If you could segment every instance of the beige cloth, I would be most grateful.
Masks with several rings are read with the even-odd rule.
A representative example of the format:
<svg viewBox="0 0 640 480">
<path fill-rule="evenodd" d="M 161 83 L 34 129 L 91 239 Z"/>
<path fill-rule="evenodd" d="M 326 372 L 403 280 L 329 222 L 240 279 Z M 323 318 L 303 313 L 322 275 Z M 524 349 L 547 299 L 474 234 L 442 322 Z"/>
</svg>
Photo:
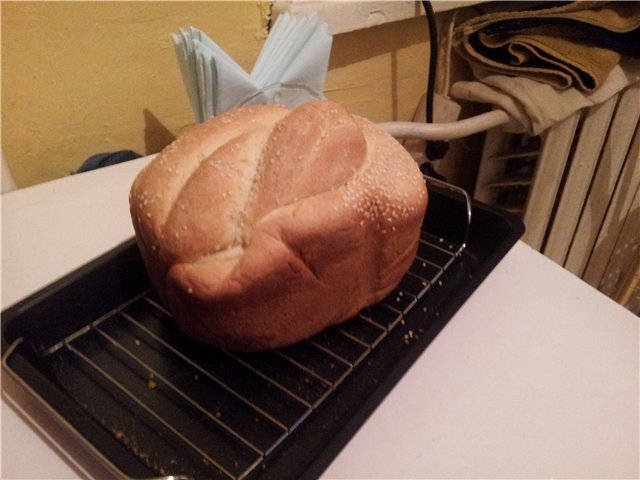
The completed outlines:
<svg viewBox="0 0 640 480">
<path fill-rule="evenodd" d="M 474 75 L 481 81 L 461 81 L 453 84 L 450 91 L 451 96 L 460 99 L 493 104 L 509 113 L 514 119 L 505 127 L 508 131 L 533 135 L 538 135 L 549 127 L 571 115 L 581 109 L 602 103 L 631 84 L 640 81 L 640 59 L 623 58 L 608 74 L 598 89 L 592 92 L 583 92 L 575 88 L 560 90 L 548 84 L 527 78 L 500 75 L 479 67 L 473 67 Z"/>
<path fill-rule="evenodd" d="M 456 27 L 454 31 L 454 46 L 459 54 L 470 62 L 495 73 L 515 75 L 534 79 L 562 89 L 574 87 L 587 92 L 595 91 L 603 83 L 622 55 L 640 57 L 640 2 L 634 1 L 611 2 L 591 1 L 580 1 L 552 7 L 519 11 L 493 13 L 476 17 Z"/>
</svg>

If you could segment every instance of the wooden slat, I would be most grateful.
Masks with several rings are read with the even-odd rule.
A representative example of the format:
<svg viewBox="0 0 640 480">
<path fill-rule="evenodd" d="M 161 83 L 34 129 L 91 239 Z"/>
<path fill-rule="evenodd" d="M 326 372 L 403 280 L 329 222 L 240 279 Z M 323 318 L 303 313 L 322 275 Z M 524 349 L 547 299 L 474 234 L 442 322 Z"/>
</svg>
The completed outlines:
<svg viewBox="0 0 640 480">
<path fill-rule="evenodd" d="M 513 178 L 505 177 L 501 179 L 493 182 L 486 183 L 487 188 L 501 188 L 506 187 L 525 186 L 529 186 L 532 182 L 532 180 L 528 178 Z"/>
<path fill-rule="evenodd" d="M 564 263 L 573 236 L 595 171 L 616 105 L 618 98 L 617 94 L 607 101 L 586 111 L 575 150 L 573 154 L 564 186 L 562 190 L 557 210 L 544 249 L 544 255 L 561 265 Z"/>
<path fill-rule="evenodd" d="M 637 315 L 640 315 L 640 255 L 637 251 L 635 258 L 635 263 L 630 275 L 627 280 L 619 296 L 614 298 L 623 306 Z"/>
<path fill-rule="evenodd" d="M 615 244 L 614 248 L 600 282 L 598 289 L 606 295 L 619 301 L 623 300 L 633 277 L 634 269 L 637 265 L 638 257 L 640 257 L 640 185 L 638 185 L 632 200 L 629 211 Z M 636 257 L 635 263 L 634 256 Z"/>
<path fill-rule="evenodd" d="M 573 241 L 570 247 L 564 267 L 578 276 L 582 277 L 598 235 L 626 157 L 640 117 L 640 83 L 636 83 L 625 90 L 620 99 L 603 151 L 601 159 L 597 166 L 593 181 L 584 206 Z"/>
<path fill-rule="evenodd" d="M 499 152 L 495 154 L 490 157 L 490 161 L 503 160 L 517 158 L 538 157 L 540 150 L 539 146 L 535 145 L 524 145 L 522 146 L 517 146 L 511 149 Z"/>
<path fill-rule="evenodd" d="M 493 189 L 487 187 L 487 183 L 500 179 L 503 175 L 506 160 L 504 158 L 494 161 L 494 156 L 503 150 L 510 134 L 505 133 L 502 128 L 497 127 L 487 131 L 485 138 L 484 147 L 474 190 L 474 198 L 482 202 L 489 204 L 495 203 L 497 196 L 497 192 Z"/>
<path fill-rule="evenodd" d="M 544 135 L 542 149 L 538 160 L 523 219 L 526 229 L 522 239 L 533 248 L 538 250 L 541 248 L 568 157 L 573 143 L 574 136 L 580 117 L 580 113 L 576 113 L 554 126 Z"/>
<path fill-rule="evenodd" d="M 614 251 L 615 245 L 629 214 L 634 195 L 640 184 L 640 133 L 636 126 L 636 132 L 621 174 L 595 244 L 584 273 L 583 280 L 597 288 L 601 280 L 610 258 Z M 640 224 L 640 219 L 636 219 L 636 223 Z"/>
</svg>

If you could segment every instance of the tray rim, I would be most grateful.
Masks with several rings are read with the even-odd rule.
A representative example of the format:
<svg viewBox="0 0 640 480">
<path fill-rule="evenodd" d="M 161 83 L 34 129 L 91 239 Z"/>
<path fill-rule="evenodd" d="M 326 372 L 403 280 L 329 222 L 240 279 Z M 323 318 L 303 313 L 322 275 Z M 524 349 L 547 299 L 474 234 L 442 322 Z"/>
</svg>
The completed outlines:
<svg viewBox="0 0 640 480">
<path fill-rule="evenodd" d="M 61 428 L 67 433 L 71 434 L 74 440 L 91 455 L 116 478 L 120 480 L 139 480 L 125 474 L 113 465 L 111 461 L 74 426 L 62 415 L 36 390 L 30 385 L 15 371 L 8 364 L 8 359 L 16 348 L 23 342 L 23 338 L 19 337 L 2 353 L 1 362 L 2 368 L 20 388 L 24 389 L 44 412 Z M 27 412 L 23 411 L 21 413 L 34 428 L 39 432 L 44 429 Z M 73 462 L 72 457 L 64 448 L 56 443 L 54 439 L 49 440 L 55 444 L 56 449 L 64 455 L 64 457 Z M 3 388 L 3 397 L 5 393 Z"/>
</svg>

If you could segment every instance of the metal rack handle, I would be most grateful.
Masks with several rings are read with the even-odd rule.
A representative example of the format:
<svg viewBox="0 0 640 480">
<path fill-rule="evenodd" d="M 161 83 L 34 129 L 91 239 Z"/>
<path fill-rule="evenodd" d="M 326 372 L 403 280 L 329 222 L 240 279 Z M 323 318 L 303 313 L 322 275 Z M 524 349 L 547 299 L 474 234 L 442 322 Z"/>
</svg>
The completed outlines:
<svg viewBox="0 0 640 480">
<path fill-rule="evenodd" d="M 427 184 L 432 184 L 450 191 L 463 197 L 466 207 L 466 225 L 463 242 L 455 253 L 456 257 L 460 256 L 466 247 L 468 241 L 470 228 L 472 219 L 472 210 L 471 199 L 468 193 L 462 188 L 427 175 L 423 175 Z"/>
</svg>

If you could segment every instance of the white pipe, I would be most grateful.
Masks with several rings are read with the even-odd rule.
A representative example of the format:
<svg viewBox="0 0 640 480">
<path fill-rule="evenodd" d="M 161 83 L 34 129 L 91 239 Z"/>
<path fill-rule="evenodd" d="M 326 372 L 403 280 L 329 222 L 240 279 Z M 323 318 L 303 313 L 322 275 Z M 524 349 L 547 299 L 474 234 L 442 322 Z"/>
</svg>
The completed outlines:
<svg viewBox="0 0 640 480">
<path fill-rule="evenodd" d="M 447 140 L 465 137 L 507 123 L 511 118 L 507 113 L 501 110 L 494 110 L 470 118 L 454 122 L 444 123 L 439 123 L 391 122 L 379 123 L 378 126 L 396 138 L 415 138 L 427 140 Z"/>
</svg>

